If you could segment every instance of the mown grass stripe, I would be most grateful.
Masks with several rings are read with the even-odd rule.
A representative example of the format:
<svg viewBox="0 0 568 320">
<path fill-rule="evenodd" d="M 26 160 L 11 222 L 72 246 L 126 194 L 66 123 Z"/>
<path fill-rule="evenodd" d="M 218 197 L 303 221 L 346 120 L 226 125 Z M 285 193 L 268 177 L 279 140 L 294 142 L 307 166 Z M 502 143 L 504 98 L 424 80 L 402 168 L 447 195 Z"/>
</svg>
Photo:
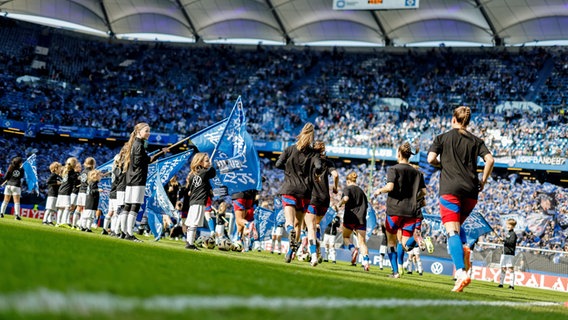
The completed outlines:
<svg viewBox="0 0 568 320">
<path fill-rule="evenodd" d="M 190 309 L 208 309 L 215 310 L 237 308 L 281 310 L 288 308 L 334 308 L 338 309 L 350 307 L 361 308 L 386 308 L 409 307 L 458 306 L 522 307 L 545 307 L 566 305 L 566 303 L 556 302 L 527 302 L 491 301 L 412 299 L 376 299 L 372 298 L 354 299 L 335 297 L 301 298 L 254 296 L 250 297 L 222 296 L 193 296 L 189 295 L 157 296 L 147 298 L 127 297 L 104 293 L 70 292 L 66 293 L 43 289 L 39 289 L 35 291 L 0 295 L 0 312 L 9 311 L 15 311 L 22 314 L 43 314 L 76 313 L 80 314 L 103 313 L 126 312 L 134 310 L 161 311 L 180 311 Z"/>
</svg>

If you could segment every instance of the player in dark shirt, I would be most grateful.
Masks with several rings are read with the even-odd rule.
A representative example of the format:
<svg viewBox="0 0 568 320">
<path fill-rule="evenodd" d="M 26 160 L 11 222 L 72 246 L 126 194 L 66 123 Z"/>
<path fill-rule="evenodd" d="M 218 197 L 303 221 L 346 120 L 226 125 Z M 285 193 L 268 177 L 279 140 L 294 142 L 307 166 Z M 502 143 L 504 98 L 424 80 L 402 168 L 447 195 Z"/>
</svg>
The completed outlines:
<svg viewBox="0 0 568 320">
<path fill-rule="evenodd" d="M 332 162 L 326 158 L 325 147 L 324 142 L 319 140 L 314 143 L 314 150 L 316 154 L 313 158 L 313 173 L 314 177 L 313 182 L 313 187 L 309 206 L 304 218 L 307 229 L 308 244 L 311 257 L 310 265 L 315 266 L 319 263 L 319 242 L 320 236 L 317 231 L 317 227 L 327 212 L 330 205 L 330 199 L 329 176 L 333 176 L 333 192 L 337 194 L 338 182 L 338 174 Z M 315 170 L 315 159 L 320 161 L 319 170 Z"/>
<path fill-rule="evenodd" d="M 482 191 L 493 169 L 494 160 L 483 140 L 466 130 L 471 118 L 471 111 L 469 107 L 461 106 L 454 110 L 452 121 L 452 129 L 436 137 L 429 150 L 428 161 L 432 165 L 441 167 L 440 184 L 439 192 L 441 219 L 448 236 L 448 246 L 456 271 L 456 282 L 452 291 L 461 292 L 471 281 L 466 270 L 470 267 L 470 249 L 466 245 L 466 236 L 462 224 L 472 211 L 477 203 L 478 193 Z M 478 177 L 477 163 L 480 156 L 485 162 L 481 181 Z"/>
<path fill-rule="evenodd" d="M 366 243 L 366 232 L 368 201 L 367 197 L 362 189 L 356 185 L 358 175 L 354 172 L 350 172 L 347 177 L 347 185 L 343 190 L 343 194 L 340 201 L 333 209 L 337 212 L 339 207 L 345 205 L 343 220 L 343 237 L 344 245 L 350 250 L 352 257 L 351 264 L 356 265 L 357 258 L 360 250 L 363 257 L 363 261 L 362 265 L 365 271 L 369 271 L 370 262 L 368 254 L 368 249 Z M 355 247 L 351 240 L 351 236 L 354 231 L 356 235 L 359 248 Z"/>
<path fill-rule="evenodd" d="M 410 242 L 414 243 L 414 231 L 418 222 L 417 214 L 419 207 L 418 199 L 423 199 L 426 192 L 425 182 L 422 174 L 408 162 L 412 154 L 410 143 L 406 142 L 398 148 L 397 157 L 398 163 L 387 170 L 387 184 L 383 187 L 376 190 L 374 194 L 388 193 L 386 204 L 386 210 L 385 229 L 387 238 L 388 256 L 392 266 L 393 272 L 391 276 L 394 278 L 400 278 L 399 268 L 404 252 L 410 250 Z M 397 245 L 399 241 L 397 235 L 400 231 L 401 237 L 400 242 L 404 251 L 400 250 L 399 259 L 397 259 Z"/>
<path fill-rule="evenodd" d="M 285 175 L 280 192 L 286 220 L 285 225 L 286 230 L 289 236 L 290 244 L 289 249 L 285 257 L 287 264 L 291 261 L 296 250 L 300 234 L 300 229 L 303 223 L 305 213 L 308 207 L 310 201 L 312 188 L 312 176 L 313 172 L 312 157 L 318 155 L 313 151 L 312 144 L 314 141 L 314 126 L 310 123 L 306 123 L 297 138 L 296 144 L 287 147 L 281 155 L 275 164 L 276 168 L 283 169 Z M 319 161 L 317 161 L 314 166 L 318 167 Z"/>
<path fill-rule="evenodd" d="M 72 226 L 78 228 L 76 229 L 81 229 L 83 224 L 84 224 L 82 220 L 83 218 L 82 214 L 85 208 L 86 197 L 86 193 L 88 186 L 88 180 L 89 172 L 95 169 L 96 165 L 96 160 L 92 157 L 87 157 L 84 161 L 83 165 L 83 169 L 79 176 L 79 187 L 77 196 L 75 209 L 73 215 L 73 222 Z"/>
</svg>

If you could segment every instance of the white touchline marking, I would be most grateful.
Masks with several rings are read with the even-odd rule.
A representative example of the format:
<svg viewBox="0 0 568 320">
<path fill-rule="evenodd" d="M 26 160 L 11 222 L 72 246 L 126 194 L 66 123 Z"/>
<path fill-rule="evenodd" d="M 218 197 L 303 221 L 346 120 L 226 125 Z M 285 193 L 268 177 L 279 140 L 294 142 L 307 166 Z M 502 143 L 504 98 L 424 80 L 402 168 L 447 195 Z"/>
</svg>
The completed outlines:
<svg viewBox="0 0 568 320">
<path fill-rule="evenodd" d="M 262 309 L 311 308 L 336 308 L 355 307 L 378 308 L 411 307 L 454 306 L 465 306 L 532 307 L 563 306 L 563 302 L 519 302 L 497 301 L 445 300 L 389 299 L 325 297 L 311 298 L 268 297 L 258 296 L 245 297 L 225 296 L 198 296 L 184 295 L 164 296 L 160 295 L 146 298 L 136 297 L 127 297 L 105 293 L 70 292 L 66 293 L 42 289 L 29 292 L 4 294 L 0 294 L 0 312 L 15 311 L 24 314 L 41 314 L 78 313 L 82 314 L 123 312 L 135 310 L 160 311 L 180 311 L 188 309 L 220 309 L 239 308 Z"/>
</svg>

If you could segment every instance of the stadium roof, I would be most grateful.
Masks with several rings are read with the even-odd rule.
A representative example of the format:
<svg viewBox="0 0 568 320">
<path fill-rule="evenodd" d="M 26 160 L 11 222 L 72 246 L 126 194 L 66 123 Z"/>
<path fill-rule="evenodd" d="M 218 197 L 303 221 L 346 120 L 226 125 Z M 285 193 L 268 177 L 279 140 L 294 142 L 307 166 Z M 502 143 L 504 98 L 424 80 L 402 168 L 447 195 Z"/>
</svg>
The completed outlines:
<svg viewBox="0 0 568 320">
<path fill-rule="evenodd" d="M 384 46 L 396 46 L 446 43 L 451 46 L 460 43 L 474 45 L 517 45 L 534 43 L 543 44 L 568 40 L 568 0 L 420 0 L 418 9 L 408 9 L 377 11 L 333 11 L 334 0 L 0 0 L 0 11 L 8 17 L 28 20 L 31 15 L 35 22 L 103 36 L 136 40 L 152 40 L 186 42 L 202 41 L 206 42 L 249 43 L 307 45 L 345 45 L 351 43 L 361 45 Z"/>
</svg>

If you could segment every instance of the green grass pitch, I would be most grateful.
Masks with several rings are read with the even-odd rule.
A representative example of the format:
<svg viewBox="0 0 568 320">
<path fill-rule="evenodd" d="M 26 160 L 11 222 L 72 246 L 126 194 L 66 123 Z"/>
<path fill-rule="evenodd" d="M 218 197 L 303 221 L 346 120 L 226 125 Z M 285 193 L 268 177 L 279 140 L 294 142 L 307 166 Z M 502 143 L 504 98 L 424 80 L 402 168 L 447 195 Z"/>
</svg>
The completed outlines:
<svg viewBox="0 0 568 320">
<path fill-rule="evenodd" d="M 568 298 L 567 293 L 521 287 L 513 291 L 497 288 L 495 283 L 475 281 L 461 293 L 452 293 L 453 280 L 449 277 L 426 273 L 422 276 L 406 275 L 400 279 L 388 279 L 390 269 L 380 270 L 376 266 L 368 272 L 340 261 L 337 265 L 326 263 L 313 267 L 304 262 L 294 261 L 290 264 L 284 263 L 283 257 L 265 252 L 250 252 L 242 253 L 203 249 L 199 252 L 184 250 L 184 242 L 165 240 L 154 242 L 149 237 L 141 244 L 92 233 L 42 226 L 39 220 L 27 219 L 16 221 L 7 215 L 0 223 L 0 319 L 262 319 L 450 319 L 454 320 L 483 319 L 568 319 L 568 308 L 564 305 Z"/>
</svg>

